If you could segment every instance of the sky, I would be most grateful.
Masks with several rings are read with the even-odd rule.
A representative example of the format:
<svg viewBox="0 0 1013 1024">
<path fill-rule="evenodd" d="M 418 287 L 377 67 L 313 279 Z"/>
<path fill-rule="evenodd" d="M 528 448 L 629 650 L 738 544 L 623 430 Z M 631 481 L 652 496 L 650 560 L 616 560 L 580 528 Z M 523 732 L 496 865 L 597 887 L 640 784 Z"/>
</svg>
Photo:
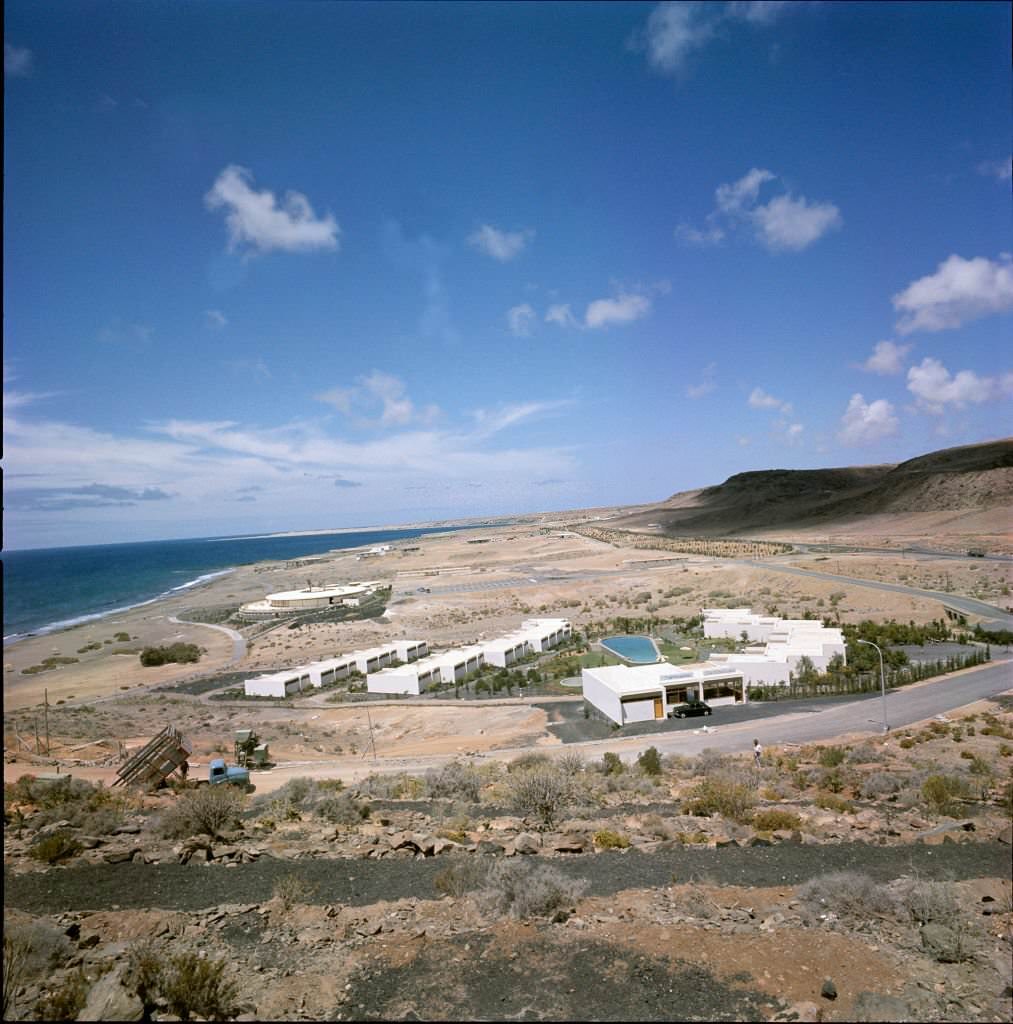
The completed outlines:
<svg viewBox="0 0 1013 1024">
<path fill-rule="evenodd" d="M 1003 3 L 551 3 L 51 2 L 7 0 L 4 17 L 4 546 L 18 548 L 363 526 L 655 501 L 750 470 L 886 463 L 1013 433 L 1010 5 Z"/>
</svg>

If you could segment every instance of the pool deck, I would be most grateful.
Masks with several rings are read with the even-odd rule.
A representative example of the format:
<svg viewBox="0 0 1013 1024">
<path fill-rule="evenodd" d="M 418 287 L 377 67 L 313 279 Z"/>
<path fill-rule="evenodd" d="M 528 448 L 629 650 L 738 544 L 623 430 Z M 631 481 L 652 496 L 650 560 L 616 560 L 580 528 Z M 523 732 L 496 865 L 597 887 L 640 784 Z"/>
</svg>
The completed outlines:
<svg viewBox="0 0 1013 1024">
<path fill-rule="evenodd" d="M 598 641 L 600 647 L 619 658 L 626 664 L 634 666 L 656 664 L 665 661 L 661 654 L 654 639 L 650 637 L 639 635 L 636 639 L 650 642 L 655 654 L 653 661 L 648 661 L 629 657 L 617 649 L 610 646 L 607 641 L 610 639 L 626 639 L 613 637 Z"/>
</svg>

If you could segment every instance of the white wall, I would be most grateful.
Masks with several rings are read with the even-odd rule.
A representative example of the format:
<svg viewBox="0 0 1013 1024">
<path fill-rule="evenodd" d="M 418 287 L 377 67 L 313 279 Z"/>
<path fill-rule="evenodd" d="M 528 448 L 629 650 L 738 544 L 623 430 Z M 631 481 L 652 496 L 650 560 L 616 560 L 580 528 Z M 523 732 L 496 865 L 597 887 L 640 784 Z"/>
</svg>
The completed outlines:
<svg viewBox="0 0 1013 1024">
<path fill-rule="evenodd" d="M 581 673 L 583 694 L 587 701 L 617 724 L 622 725 L 623 721 L 622 711 L 618 695 L 611 689 L 595 677 L 591 669 L 583 668 Z"/>
<path fill-rule="evenodd" d="M 421 691 L 418 674 L 415 668 L 387 669 L 381 672 L 371 673 L 367 676 L 367 688 L 369 692 L 402 695 L 419 695 Z"/>
<path fill-rule="evenodd" d="M 655 703 L 653 698 L 629 700 L 622 703 L 622 710 L 624 714 L 624 724 L 629 723 L 655 720 Z"/>
</svg>

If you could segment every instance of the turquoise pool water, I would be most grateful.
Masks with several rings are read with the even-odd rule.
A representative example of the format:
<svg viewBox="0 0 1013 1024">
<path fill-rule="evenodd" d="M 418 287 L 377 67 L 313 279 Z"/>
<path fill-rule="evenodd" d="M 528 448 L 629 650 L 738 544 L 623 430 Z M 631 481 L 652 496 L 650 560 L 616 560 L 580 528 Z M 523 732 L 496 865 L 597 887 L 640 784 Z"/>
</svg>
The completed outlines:
<svg viewBox="0 0 1013 1024">
<path fill-rule="evenodd" d="M 645 636 L 619 636 L 603 639 L 600 645 L 626 661 L 637 664 L 653 664 L 659 660 L 659 653 L 652 639 Z"/>
</svg>

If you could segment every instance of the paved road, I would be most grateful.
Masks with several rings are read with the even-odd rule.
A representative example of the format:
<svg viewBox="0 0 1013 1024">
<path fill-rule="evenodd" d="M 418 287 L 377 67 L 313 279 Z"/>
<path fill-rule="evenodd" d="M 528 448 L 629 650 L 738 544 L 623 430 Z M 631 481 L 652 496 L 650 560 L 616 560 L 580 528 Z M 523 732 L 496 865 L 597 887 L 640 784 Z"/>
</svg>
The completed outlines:
<svg viewBox="0 0 1013 1024">
<path fill-rule="evenodd" d="M 219 631 L 231 637 L 233 641 L 233 654 L 232 658 L 225 668 L 236 664 L 244 658 L 247 652 L 247 644 L 245 638 L 237 631 L 227 627 L 213 624 L 193 622 L 170 615 L 169 621 L 176 624 L 196 625 Z"/>
<path fill-rule="evenodd" d="M 1013 561 L 1013 555 L 987 553 L 978 557 L 950 551 L 942 551 L 916 546 L 897 548 L 858 547 L 851 545 L 841 545 L 793 542 L 795 547 L 801 551 L 815 553 L 862 553 L 900 555 L 914 554 L 942 558 L 965 560 L 973 557 L 976 562 L 981 560 L 1007 562 Z"/>
<path fill-rule="evenodd" d="M 971 614 L 987 618 L 999 628 L 1013 630 L 1013 616 L 1002 609 L 974 599 L 948 593 L 919 589 L 902 585 L 802 569 L 766 561 L 742 560 L 738 564 L 746 564 L 760 569 L 825 580 L 851 586 L 858 586 L 903 594 L 919 598 L 936 600 L 948 607 Z"/>
</svg>

